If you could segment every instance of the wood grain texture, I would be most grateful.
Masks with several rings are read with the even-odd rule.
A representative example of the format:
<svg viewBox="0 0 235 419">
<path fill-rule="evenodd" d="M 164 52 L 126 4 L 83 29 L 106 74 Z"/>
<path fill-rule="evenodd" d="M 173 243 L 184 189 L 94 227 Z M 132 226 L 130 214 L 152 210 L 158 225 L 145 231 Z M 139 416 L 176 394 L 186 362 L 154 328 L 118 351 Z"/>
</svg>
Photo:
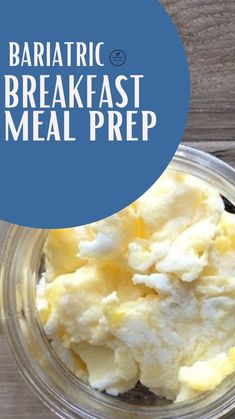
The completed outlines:
<svg viewBox="0 0 235 419">
<path fill-rule="evenodd" d="M 52 413 L 42 404 L 25 383 L 17 370 L 17 368 L 12 358 L 9 353 L 7 346 L 2 337 L 0 337 L 0 419 L 54 419 L 57 417 Z"/>
<path fill-rule="evenodd" d="M 161 0 L 172 17 L 184 42 L 190 64 L 191 82 L 191 108 L 188 122 L 184 137 L 184 141 L 194 147 L 210 152 L 235 167 L 235 116 L 235 0 Z M 55 419 L 55 415 L 48 410 L 32 393 L 19 374 L 11 357 L 2 336 L 0 336 L 0 419 Z M 0 223 L 0 246 L 8 227 L 5 223 Z M 235 414 L 231 414 L 230 419 L 235 419 Z"/>
<path fill-rule="evenodd" d="M 166 8 L 172 17 L 183 40 L 187 54 L 190 66 L 191 84 L 191 108 L 187 127 L 184 138 L 185 141 L 208 141 L 235 140 L 235 0 L 162 0 L 161 2 Z"/>
</svg>

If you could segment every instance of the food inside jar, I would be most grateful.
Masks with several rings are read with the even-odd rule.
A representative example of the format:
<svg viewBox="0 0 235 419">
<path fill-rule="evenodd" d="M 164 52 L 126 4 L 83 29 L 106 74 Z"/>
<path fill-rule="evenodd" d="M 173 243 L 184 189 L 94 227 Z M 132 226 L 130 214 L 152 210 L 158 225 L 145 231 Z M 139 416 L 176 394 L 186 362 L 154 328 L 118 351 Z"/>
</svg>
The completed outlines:
<svg viewBox="0 0 235 419">
<path fill-rule="evenodd" d="M 51 230 L 44 246 L 45 268 L 37 287 L 37 305 L 43 327 L 56 353 L 74 374 L 93 388 L 115 396 L 133 389 L 139 382 L 155 394 L 175 402 L 184 401 L 216 388 L 224 379 L 235 371 L 235 215 L 227 212 L 219 192 L 198 178 L 168 169 L 161 177 L 144 195 L 131 205 L 113 216 L 86 226 L 62 230 Z"/>
</svg>

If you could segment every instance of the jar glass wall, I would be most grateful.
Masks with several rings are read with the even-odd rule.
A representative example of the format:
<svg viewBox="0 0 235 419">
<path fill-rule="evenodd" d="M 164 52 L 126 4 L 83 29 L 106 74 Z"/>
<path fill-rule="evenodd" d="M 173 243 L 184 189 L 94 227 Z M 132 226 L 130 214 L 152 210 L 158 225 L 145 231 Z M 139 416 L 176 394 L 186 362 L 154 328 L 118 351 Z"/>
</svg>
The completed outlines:
<svg viewBox="0 0 235 419">
<path fill-rule="evenodd" d="M 46 405 L 62 418 L 133 418 L 218 418 L 224 416 L 235 407 L 235 375 L 230 376 L 213 392 L 201 396 L 187 402 L 174 404 L 155 398 L 151 404 L 151 398 L 141 397 L 141 389 L 135 393 L 130 392 L 130 396 L 115 398 L 99 392 L 90 388 L 73 375 L 59 359 L 53 350 L 41 326 L 36 306 L 36 284 L 40 276 L 43 246 L 47 235 L 47 231 L 13 226 L 10 232 L 2 255 L 1 272 L 1 292 L 0 296 L 1 316 L 3 331 L 11 351 L 21 372 L 31 387 Z M 181 146 L 177 152 L 170 166 L 171 169 L 187 173 L 199 177 L 209 183 L 231 202 L 235 205 L 235 171 L 224 163 L 209 155 L 187 147 Z"/>
</svg>

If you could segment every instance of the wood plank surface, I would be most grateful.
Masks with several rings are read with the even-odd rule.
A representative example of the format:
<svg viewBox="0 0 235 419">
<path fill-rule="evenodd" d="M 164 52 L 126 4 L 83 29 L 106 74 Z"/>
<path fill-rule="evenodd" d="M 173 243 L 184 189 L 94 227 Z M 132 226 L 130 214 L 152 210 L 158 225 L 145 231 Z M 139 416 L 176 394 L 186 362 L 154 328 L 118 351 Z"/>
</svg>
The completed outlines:
<svg viewBox="0 0 235 419">
<path fill-rule="evenodd" d="M 233 141 L 235 137 L 235 0 L 162 0 L 161 2 L 166 8 L 173 19 L 184 42 L 190 66 L 191 88 L 191 108 L 187 128 L 184 137 L 185 141 L 214 141 L 229 140 Z"/>
<path fill-rule="evenodd" d="M 235 167 L 235 36 L 235 0 L 161 0 L 172 17 L 184 42 L 190 64 L 191 84 L 191 106 L 189 118 L 183 141 L 192 146 L 212 153 Z M 2 336 L 0 336 L 0 419 L 52 419 L 56 416 L 48 410 L 32 393 L 19 374 L 9 352 Z M 6 223 L 0 222 L 0 247 L 8 228 Z M 230 418 L 235 418 L 235 414 L 231 414 Z"/>
</svg>

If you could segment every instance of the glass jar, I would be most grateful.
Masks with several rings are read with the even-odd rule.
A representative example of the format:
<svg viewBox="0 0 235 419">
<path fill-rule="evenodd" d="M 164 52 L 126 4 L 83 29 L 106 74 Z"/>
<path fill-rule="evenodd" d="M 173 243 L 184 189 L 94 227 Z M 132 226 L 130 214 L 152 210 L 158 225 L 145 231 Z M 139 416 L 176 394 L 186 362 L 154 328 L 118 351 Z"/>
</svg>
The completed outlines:
<svg viewBox="0 0 235 419">
<path fill-rule="evenodd" d="M 118 418 L 122 419 L 141 418 L 168 418 L 201 418 L 217 418 L 224 417 L 235 408 L 235 379 L 233 375 L 229 377 L 214 391 L 201 396 L 187 402 L 173 404 L 159 399 L 155 400 L 141 391 L 130 392 L 130 396 L 122 396 L 115 398 L 95 391 L 75 377 L 57 357 L 45 335 L 41 326 L 35 302 L 35 289 L 40 273 L 43 247 L 48 231 L 12 226 L 2 256 L 0 284 L 1 292 L 0 296 L 1 316 L 3 331 L 8 344 L 21 372 L 32 389 L 47 406 L 62 418 Z M 185 172 L 205 180 L 215 188 L 233 204 L 235 204 L 235 170 L 224 163 L 208 154 L 184 146 L 180 146 L 170 166 L 174 170 Z"/>
</svg>

